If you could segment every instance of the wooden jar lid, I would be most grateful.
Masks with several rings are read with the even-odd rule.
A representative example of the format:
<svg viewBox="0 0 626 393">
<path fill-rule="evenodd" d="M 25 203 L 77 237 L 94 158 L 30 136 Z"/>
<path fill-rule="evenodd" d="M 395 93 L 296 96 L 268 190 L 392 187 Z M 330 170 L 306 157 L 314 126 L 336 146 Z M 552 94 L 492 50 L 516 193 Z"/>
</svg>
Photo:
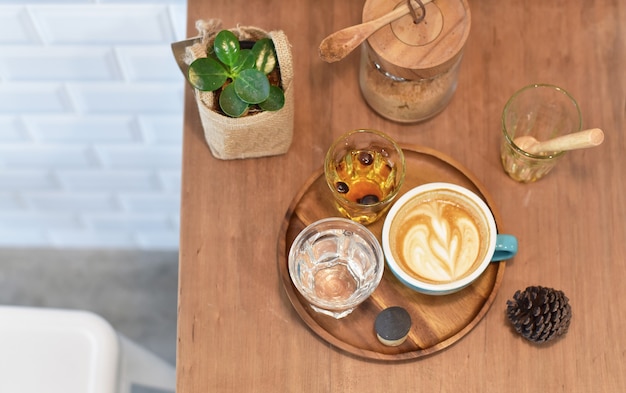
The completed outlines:
<svg viewBox="0 0 626 393">
<path fill-rule="evenodd" d="M 433 77 L 448 70 L 462 55 L 462 51 L 469 34 L 471 22 L 471 16 L 467 0 L 435 0 L 425 5 L 426 17 L 418 24 L 414 24 L 412 16 L 408 14 L 375 32 L 367 41 L 373 52 L 374 60 L 387 72 L 395 76 L 413 80 Z M 363 8 L 362 21 L 366 22 L 382 16 L 396 8 L 406 4 L 406 0 L 367 0 Z"/>
</svg>

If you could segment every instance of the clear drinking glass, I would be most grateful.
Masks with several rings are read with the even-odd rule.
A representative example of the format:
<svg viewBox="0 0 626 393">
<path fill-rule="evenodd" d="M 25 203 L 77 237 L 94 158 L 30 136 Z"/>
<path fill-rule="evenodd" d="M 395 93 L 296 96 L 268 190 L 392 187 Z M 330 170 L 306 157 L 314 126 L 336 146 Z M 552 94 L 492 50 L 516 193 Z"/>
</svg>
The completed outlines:
<svg viewBox="0 0 626 393">
<path fill-rule="evenodd" d="M 337 139 L 328 150 L 324 166 L 326 181 L 331 191 L 338 209 L 344 216 L 364 225 L 369 225 L 379 219 L 391 205 L 404 181 L 405 175 L 405 158 L 402 150 L 393 139 L 379 131 L 366 129 L 358 129 L 346 133 Z"/>
<path fill-rule="evenodd" d="M 505 105 L 502 116 L 502 128 L 503 138 L 501 146 L 501 160 L 504 169 L 510 177 L 519 182 L 534 182 L 549 173 L 566 152 L 562 151 L 534 154 L 527 152 L 516 143 L 516 138 L 523 136 L 531 136 L 540 141 L 551 139 L 566 134 L 580 131 L 582 127 L 582 117 L 578 104 L 570 94 L 560 87 L 547 84 L 534 84 L 525 87 L 514 94 Z"/>
<path fill-rule="evenodd" d="M 373 234 L 362 225 L 348 219 L 335 217 L 319 220 L 306 227 L 295 239 L 290 249 L 288 266 L 291 279 L 294 285 L 315 311 L 331 316 L 337 319 L 345 317 L 372 294 L 382 279 L 384 268 L 384 258 L 380 244 Z"/>
</svg>

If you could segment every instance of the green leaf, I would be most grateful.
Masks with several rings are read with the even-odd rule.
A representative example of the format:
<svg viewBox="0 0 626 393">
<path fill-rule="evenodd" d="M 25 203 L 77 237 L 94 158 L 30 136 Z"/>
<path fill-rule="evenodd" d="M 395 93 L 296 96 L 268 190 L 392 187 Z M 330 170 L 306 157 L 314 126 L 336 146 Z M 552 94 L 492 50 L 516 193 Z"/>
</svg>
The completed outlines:
<svg viewBox="0 0 626 393">
<path fill-rule="evenodd" d="M 270 38 L 265 38 L 260 40 L 255 43 L 252 49 L 255 59 L 255 68 L 264 73 L 265 74 L 269 74 L 273 70 L 276 65 L 277 61 L 275 50 L 273 43 Z"/>
<path fill-rule="evenodd" d="M 276 111 L 280 109 L 284 106 L 285 100 L 284 93 L 282 89 L 276 86 L 270 86 L 270 92 L 269 97 L 264 101 L 258 104 L 260 108 L 265 111 Z"/>
<path fill-rule="evenodd" d="M 264 101 L 268 98 L 270 90 L 270 84 L 265 74 L 255 69 L 245 69 L 247 70 L 242 70 L 238 77 L 234 82 L 235 91 L 242 100 L 250 104 L 257 104 Z"/>
<path fill-rule="evenodd" d="M 248 109 L 249 105 L 241 100 L 235 91 L 233 82 L 225 87 L 222 91 L 220 95 L 219 101 L 220 107 L 224 113 L 231 117 L 239 117 L 246 113 Z"/>
<path fill-rule="evenodd" d="M 241 49 L 239 57 L 235 64 L 231 68 L 231 75 L 232 79 L 237 79 L 238 75 L 242 70 L 247 69 L 253 68 L 255 63 L 255 59 L 251 50 L 249 49 Z"/>
<path fill-rule="evenodd" d="M 190 64 L 188 72 L 188 81 L 197 89 L 203 91 L 213 91 L 219 89 L 226 81 L 228 77 L 227 71 L 222 64 L 212 58 L 198 58 Z"/>
<path fill-rule="evenodd" d="M 214 42 L 214 50 L 217 57 L 221 62 L 230 67 L 232 67 L 236 62 L 239 56 L 240 48 L 240 44 L 238 39 L 235 34 L 228 30 L 221 30 L 216 36 Z"/>
</svg>

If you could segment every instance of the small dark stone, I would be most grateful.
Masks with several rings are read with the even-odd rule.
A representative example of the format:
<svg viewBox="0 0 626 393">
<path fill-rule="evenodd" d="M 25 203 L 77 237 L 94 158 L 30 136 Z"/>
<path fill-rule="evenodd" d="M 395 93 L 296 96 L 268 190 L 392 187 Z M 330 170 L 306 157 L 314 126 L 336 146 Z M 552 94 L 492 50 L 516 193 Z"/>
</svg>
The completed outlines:
<svg viewBox="0 0 626 393">
<path fill-rule="evenodd" d="M 375 195 L 369 194 L 362 197 L 362 198 L 358 200 L 358 203 L 364 205 L 370 205 L 375 204 L 379 202 L 379 198 Z"/>
<path fill-rule="evenodd" d="M 374 160 L 374 159 L 371 153 L 367 152 L 360 152 L 358 158 L 362 165 L 368 166 L 372 164 Z"/>
<path fill-rule="evenodd" d="M 349 192 L 349 186 L 344 182 L 337 182 L 336 185 L 336 190 L 340 193 L 344 194 L 348 192 Z"/>
</svg>

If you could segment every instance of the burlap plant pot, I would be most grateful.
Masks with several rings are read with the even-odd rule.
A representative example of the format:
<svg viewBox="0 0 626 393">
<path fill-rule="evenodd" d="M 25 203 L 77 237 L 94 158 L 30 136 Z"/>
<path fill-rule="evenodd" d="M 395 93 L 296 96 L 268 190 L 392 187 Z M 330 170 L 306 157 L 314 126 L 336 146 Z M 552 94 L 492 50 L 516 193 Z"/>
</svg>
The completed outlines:
<svg viewBox="0 0 626 393">
<path fill-rule="evenodd" d="M 291 48 L 286 36 L 282 31 L 274 31 L 268 32 L 255 27 L 237 27 L 230 30 L 241 40 L 255 41 L 268 36 L 274 44 L 280 69 L 281 83 L 285 96 L 285 102 L 284 107 L 277 111 L 264 111 L 237 118 L 231 118 L 214 110 L 216 96 L 214 92 L 203 92 L 195 89 L 195 96 L 206 140 L 213 155 L 220 159 L 239 159 L 277 155 L 286 153 L 291 145 L 294 125 L 294 107 L 293 68 Z M 201 42 L 187 48 L 185 62 L 189 64 L 198 58 L 207 56 L 207 48 L 211 46 L 218 32 L 222 30 L 221 21 L 213 19 L 208 21 L 200 20 L 195 23 L 202 37 Z"/>
</svg>

